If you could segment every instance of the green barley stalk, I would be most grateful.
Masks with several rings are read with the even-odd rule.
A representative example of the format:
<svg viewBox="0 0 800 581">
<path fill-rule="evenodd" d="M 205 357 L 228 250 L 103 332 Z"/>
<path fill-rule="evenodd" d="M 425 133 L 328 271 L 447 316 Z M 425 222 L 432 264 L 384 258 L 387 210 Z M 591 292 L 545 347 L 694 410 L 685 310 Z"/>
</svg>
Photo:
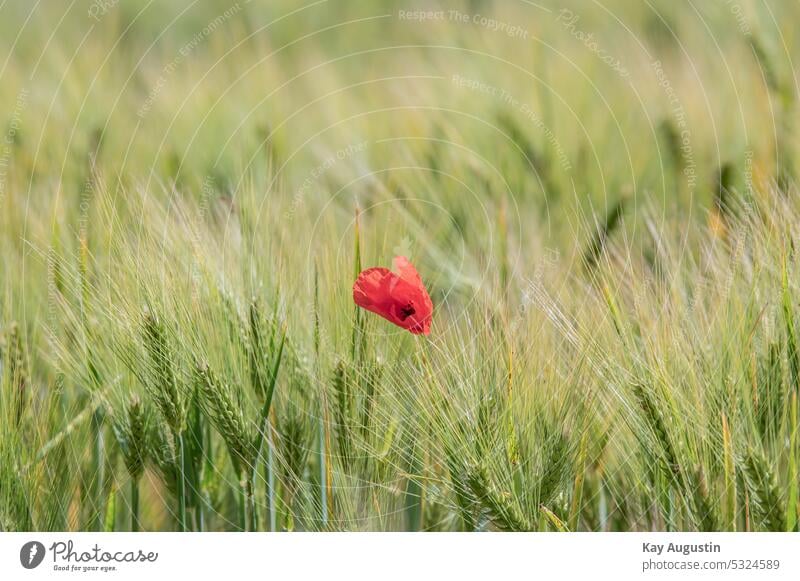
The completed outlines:
<svg viewBox="0 0 800 581">
<path fill-rule="evenodd" d="M 405 522 L 406 530 L 414 532 L 422 530 L 423 522 L 423 489 L 419 477 L 422 470 L 422 463 L 419 457 L 419 448 L 415 442 L 411 442 L 407 447 L 409 451 L 408 456 L 407 476 L 404 494 L 404 504 Z"/>
<path fill-rule="evenodd" d="M 285 530 L 290 531 L 294 529 L 294 507 L 299 485 L 303 477 L 303 472 L 306 465 L 307 457 L 311 442 L 303 417 L 295 408 L 290 407 L 280 421 L 280 432 L 281 436 L 279 442 L 281 450 L 284 491 L 284 505 L 286 509 Z"/>
<path fill-rule="evenodd" d="M 499 279 L 501 292 L 503 297 L 507 298 L 510 273 L 510 265 L 508 231 L 507 200 L 505 195 L 501 200 L 498 218 L 498 228 L 500 263 L 500 268 Z"/>
<path fill-rule="evenodd" d="M 603 223 L 598 226 L 594 235 L 583 254 L 583 261 L 588 271 L 595 268 L 606 247 L 607 242 L 610 237 L 621 225 L 628 200 L 627 195 L 622 195 L 611 207 L 605 217 Z"/>
<path fill-rule="evenodd" d="M 726 415 L 722 413 L 722 422 L 723 455 L 724 467 L 724 493 L 722 502 L 725 528 L 730 531 L 736 531 L 737 527 L 737 497 L 736 482 L 735 461 L 731 433 Z"/>
<path fill-rule="evenodd" d="M 240 404 L 236 401 L 229 385 L 219 379 L 206 363 L 196 363 L 194 371 L 196 384 L 202 392 L 207 414 L 225 443 L 240 484 L 241 505 L 240 524 L 241 530 L 257 530 L 257 517 L 255 508 L 253 472 L 255 472 L 257 451 L 253 444 L 254 438 L 250 431 Z"/>
<path fill-rule="evenodd" d="M 458 457 L 461 455 L 449 449 L 445 453 L 448 471 L 453 492 L 455 496 L 456 506 L 461 523 L 461 527 L 463 531 L 475 531 L 476 525 L 477 501 L 474 496 L 471 489 L 466 481 L 466 470 Z"/>
<path fill-rule="evenodd" d="M 783 375 L 783 347 L 780 341 L 772 341 L 767 345 L 765 354 L 758 359 L 756 375 L 753 379 L 756 385 L 753 391 L 756 425 L 764 442 L 768 444 L 774 443 L 778 438 L 783 417 L 785 384 Z M 787 354 L 789 358 L 791 367 L 791 356 Z M 791 352 L 791 348 L 787 346 L 787 350 Z"/>
<path fill-rule="evenodd" d="M 258 299 L 254 298 L 250 304 L 248 321 L 249 325 L 248 359 L 251 383 L 257 395 L 261 400 L 265 399 L 270 379 L 270 372 L 264 356 L 274 352 L 274 335 L 277 330 L 275 325 L 267 340 L 263 317 Z"/>
<path fill-rule="evenodd" d="M 334 409 L 335 415 L 335 424 L 338 449 L 339 455 L 344 465 L 348 465 L 351 457 L 350 431 L 351 401 L 351 373 L 347 364 L 343 361 L 339 361 L 334 370 L 332 384 L 332 391 L 336 400 L 336 404 Z"/>
<path fill-rule="evenodd" d="M 513 349 L 509 344 L 506 349 L 508 356 L 506 383 L 506 400 L 503 420 L 505 425 L 505 442 L 507 459 L 510 466 L 515 469 L 515 475 L 519 475 L 518 467 L 519 462 L 518 438 L 514 418 L 514 372 Z"/>
<path fill-rule="evenodd" d="M 692 475 L 693 480 L 692 484 L 693 496 L 693 509 L 699 523 L 699 529 L 704 532 L 711 532 L 717 530 L 717 524 L 709 492 L 707 480 L 705 474 L 701 465 L 697 465 Z"/>
<path fill-rule="evenodd" d="M 568 522 L 568 528 L 571 530 L 577 530 L 581 512 L 583 497 L 584 480 L 586 473 L 587 440 L 589 432 L 585 431 L 581 437 L 576 464 L 576 474 L 574 480 L 572 492 L 572 501 L 570 507 Z"/>
<path fill-rule="evenodd" d="M 324 382 L 320 382 L 320 409 L 317 419 L 318 454 L 320 489 L 321 522 L 323 531 L 327 528 L 329 515 L 327 478 L 328 468 L 328 462 L 325 415 L 327 407 L 326 402 L 326 394 L 324 388 Z M 318 378 L 322 376 L 320 358 L 320 340 L 321 332 L 319 294 L 319 268 L 315 260 L 314 274 L 313 307 L 313 344 L 315 360 L 315 376 Z"/>
<path fill-rule="evenodd" d="M 286 326 L 284 325 L 282 331 L 278 349 L 268 381 L 265 387 L 265 394 L 264 401 L 259 418 L 259 428 L 253 445 L 256 451 L 252 476 L 253 481 L 251 485 L 255 489 L 255 477 L 257 473 L 257 468 L 261 461 L 265 440 L 270 430 L 269 418 L 272 407 L 272 401 L 275 387 L 283 358 L 283 354 L 286 338 Z M 271 455 L 272 445 L 271 438 L 269 442 L 270 458 L 265 468 L 268 472 L 266 480 L 268 485 L 268 508 L 270 516 L 271 530 L 274 530 L 274 486 L 270 483 L 274 477 L 271 465 Z"/>
<path fill-rule="evenodd" d="M 788 465 L 788 479 L 789 485 L 787 495 L 786 520 L 785 530 L 789 532 L 797 530 L 798 516 L 798 512 L 800 509 L 800 498 L 798 498 L 798 481 L 800 477 L 798 470 L 798 458 L 800 451 L 798 444 L 798 391 L 796 390 L 791 394 L 790 409 L 790 437 L 788 454 L 789 458 Z"/>
<path fill-rule="evenodd" d="M 147 312 L 143 322 L 143 333 L 144 343 L 149 359 L 151 381 L 148 385 L 151 395 L 171 430 L 177 449 L 177 473 L 178 527 L 182 532 L 187 530 L 186 500 L 186 446 L 185 439 L 186 417 L 186 406 L 178 382 L 177 373 L 174 367 L 176 359 L 168 337 L 166 326 L 157 316 Z"/>
<path fill-rule="evenodd" d="M 773 473 L 768 463 L 760 453 L 752 449 L 746 452 L 742 463 L 745 479 L 749 492 L 749 496 L 754 511 L 765 528 L 771 532 L 784 530 L 784 519 L 786 513 L 778 491 Z"/>
<path fill-rule="evenodd" d="M 798 351 L 798 343 L 795 328 L 793 310 L 789 285 L 789 279 L 786 261 L 786 256 L 784 251 L 781 272 L 782 305 L 787 338 L 787 344 L 789 367 L 791 373 L 792 389 L 795 390 L 800 389 L 800 351 Z"/>
<path fill-rule="evenodd" d="M 85 360 L 91 388 L 98 389 L 104 384 L 99 371 L 93 347 L 93 336 L 89 321 L 90 294 L 91 284 L 89 280 L 89 255 L 88 242 L 86 236 L 82 235 L 79 241 L 79 260 L 80 302 L 80 316 L 84 337 Z M 91 493 L 95 503 L 90 522 L 91 531 L 101 531 L 105 498 L 104 490 L 105 482 L 105 446 L 104 423 L 105 412 L 102 406 L 94 411 L 90 424 L 92 432 L 93 449 L 91 467 L 92 489 Z"/>
<path fill-rule="evenodd" d="M 748 37 L 751 50 L 765 80 L 771 97 L 777 103 L 776 121 L 777 137 L 776 150 L 777 176 L 778 186 L 786 192 L 797 173 L 793 163 L 794 146 L 792 126 L 793 116 L 796 112 L 796 96 L 794 92 L 792 83 L 787 81 L 785 76 L 779 68 L 774 52 L 765 42 L 766 37 L 761 31 L 757 31 Z"/>
<path fill-rule="evenodd" d="M 686 160 L 681 145 L 681 138 L 677 126 L 671 117 L 665 117 L 660 123 L 658 127 L 659 134 L 671 161 L 673 172 L 675 176 L 680 176 L 682 173 L 686 164 Z M 684 180 L 677 179 L 678 187 L 682 190 L 685 184 Z"/>
<path fill-rule="evenodd" d="M 204 496 L 204 460 L 207 454 L 205 443 L 205 423 L 200 400 L 201 396 L 200 391 L 195 384 L 189 403 L 189 408 L 187 414 L 187 425 L 185 442 L 188 450 L 185 469 L 187 486 L 187 506 L 191 502 L 194 512 L 193 530 L 204 531 L 204 508 L 206 504 Z"/>
<path fill-rule="evenodd" d="M 28 402 L 28 365 L 27 354 L 17 322 L 12 322 L 7 333 L 5 349 L 0 354 L 0 362 L 7 363 L 12 390 L 12 398 L 14 413 L 14 419 L 17 426 L 21 424 Z"/>
<path fill-rule="evenodd" d="M 540 507 L 540 511 L 546 519 L 557 531 L 562 532 L 570 532 L 570 530 L 566 523 L 565 523 L 552 511 L 542 504 Z"/>
<path fill-rule="evenodd" d="M 377 394 L 377 388 L 382 378 L 383 369 L 380 363 L 374 360 L 370 360 L 366 365 L 361 378 L 364 384 L 365 389 L 362 404 L 360 427 L 361 436 L 365 441 L 371 433 L 371 427 L 373 411 Z"/>
<path fill-rule="evenodd" d="M 722 163 L 714 174 L 713 199 L 713 211 L 722 220 L 726 227 L 730 224 L 731 215 L 733 209 L 731 200 L 729 199 L 733 191 L 734 167 L 731 162 Z"/>
<path fill-rule="evenodd" d="M 108 495 L 105 505 L 106 508 L 105 513 L 103 532 L 111 532 L 115 531 L 116 517 L 117 491 L 115 487 L 112 487 Z"/>
<path fill-rule="evenodd" d="M 499 529 L 509 531 L 529 531 L 534 529 L 531 523 L 527 520 L 512 496 L 507 492 L 498 491 L 490 481 L 486 468 L 479 465 L 473 465 L 467 472 L 467 482 L 475 497 L 487 511 L 490 519 Z"/>
<path fill-rule="evenodd" d="M 149 387 L 155 401 L 169 426 L 176 435 L 181 433 L 185 430 L 186 411 L 175 368 L 176 359 L 168 336 L 168 332 L 163 322 L 155 315 L 148 313 L 144 316 L 143 327 L 143 333 L 144 343 L 149 359 L 152 383 Z"/>
<path fill-rule="evenodd" d="M 560 430 L 554 430 L 544 438 L 543 447 L 546 454 L 542 469 L 537 481 L 535 489 L 537 493 L 539 504 L 551 505 L 559 494 L 562 484 L 570 479 L 569 476 L 570 468 L 573 464 L 573 459 L 569 441 L 565 434 Z"/>
<path fill-rule="evenodd" d="M 681 468 L 676 453 L 662 417 L 650 392 L 640 383 L 634 383 L 633 392 L 646 422 L 660 447 L 659 457 L 664 472 L 674 484 L 679 484 L 681 480 Z"/>
<path fill-rule="evenodd" d="M 544 194 L 549 199 L 557 199 L 560 195 L 560 190 L 555 179 L 552 165 L 547 158 L 547 154 L 541 152 L 529 138 L 526 131 L 513 116 L 504 111 L 497 115 L 497 124 L 507 135 L 520 155 L 525 170 L 533 174 L 536 181 L 540 184 Z"/>
<path fill-rule="evenodd" d="M 267 457 L 264 468 L 267 491 L 266 490 L 268 504 L 269 530 L 273 532 L 277 530 L 277 492 L 275 478 L 275 448 L 272 430 L 268 428 L 267 439 Z"/>
<path fill-rule="evenodd" d="M 794 316 L 790 291 L 785 252 L 784 251 L 781 272 L 782 304 L 787 337 L 787 347 L 792 384 L 790 390 L 789 423 L 790 427 L 789 462 L 789 486 L 785 530 L 791 531 L 795 530 L 797 523 L 798 507 L 800 503 L 798 499 L 798 455 L 797 432 L 798 426 L 797 413 L 797 395 L 800 390 L 800 355 L 794 322 Z"/>
<path fill-rule="evenodd" d="M 144 407 L 138 396 L 134 395 L 129 398 L 123 417 L 115 419 L 113 426 L 116 437 L 122 451 L 125 463 L 130 479 L 131 494 L 130 509 L 130 524 L 132 532 L 138 532 L 140 528 L 139 505 L 139 485 L 148 457 L 148 421 Z"/>
<path fill-rule="evenodd" d="M 92 495 L 96 502 L 92 515 L 91 524 L 91 530 L 96 531 L 102 530 L 103 507 L 105 506 L 105 496 L 103 491 L 105 478 L 105 441 L 103 430 L 105 413 L 102 406 L 96 409 L 92 415 L 90 424 L 92 431 L 93 451 L 91 469 L 92 485 Z"/>
</svg>

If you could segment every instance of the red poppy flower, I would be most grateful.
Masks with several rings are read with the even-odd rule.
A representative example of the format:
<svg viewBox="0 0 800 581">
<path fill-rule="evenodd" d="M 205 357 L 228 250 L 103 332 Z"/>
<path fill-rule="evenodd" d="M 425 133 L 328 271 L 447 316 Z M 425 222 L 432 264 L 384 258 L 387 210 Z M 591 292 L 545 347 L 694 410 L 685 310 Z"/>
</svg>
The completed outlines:
<svg viewBox="0 0 800 581">
<path fill-rule="evenodd" d="M 433 304 L 415 267 L 403 256 L 398 256 L 393 260 L 396 273 L 381 267 L 369 268 L 360 273 L 353 287 L 353 299 L 357 305 L 380 316 L 411 333 L 429 335 L 433 308 Z"/>
</svg>

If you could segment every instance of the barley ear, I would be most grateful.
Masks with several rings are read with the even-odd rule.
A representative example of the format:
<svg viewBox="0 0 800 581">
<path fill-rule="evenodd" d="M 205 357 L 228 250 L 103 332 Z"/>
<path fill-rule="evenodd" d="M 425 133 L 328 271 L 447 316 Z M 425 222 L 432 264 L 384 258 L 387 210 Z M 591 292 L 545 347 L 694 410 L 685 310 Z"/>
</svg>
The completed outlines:
<svg viewBox="0 0 800 581">
<path fill-rule="evenodd" d="M 766 529 L 774 532 L 783 530 L 785 510 L 775 480 L 774 475 L 768 463 L 760 453 L 752 449 L 746 452 L 742 463 L 744 474 L 744 479 L 749 492 L 749 496 L 753 509 Z"/>
</svg>

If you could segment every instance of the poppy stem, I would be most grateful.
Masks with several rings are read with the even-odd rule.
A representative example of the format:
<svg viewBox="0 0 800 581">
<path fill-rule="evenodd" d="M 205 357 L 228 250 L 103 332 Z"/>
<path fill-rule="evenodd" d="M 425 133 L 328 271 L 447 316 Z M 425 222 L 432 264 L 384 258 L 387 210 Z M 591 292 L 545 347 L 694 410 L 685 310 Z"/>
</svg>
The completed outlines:
<svg viewBox="0 0 800 581">
<path fill-rule="evenodd" d="M 355 318 L 352 338 L 351 355 L 352 360 L 355 364 L 359 355 L 358 348 L 363 331 L 363 317 L 357 304 L 354 309 Z M 362 269 L 360 234 L 360 208 L 356 205 L 355 224 L 354 257 L 354 280 L 357 279 Z"/>
</svg>

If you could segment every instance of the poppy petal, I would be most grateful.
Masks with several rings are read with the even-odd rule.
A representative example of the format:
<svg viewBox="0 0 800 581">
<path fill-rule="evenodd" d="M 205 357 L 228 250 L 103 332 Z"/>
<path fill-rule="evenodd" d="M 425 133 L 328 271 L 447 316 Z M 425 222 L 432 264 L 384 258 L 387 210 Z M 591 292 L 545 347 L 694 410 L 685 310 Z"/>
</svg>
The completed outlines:
<svg viewBox="0 0 800 581">
<path fill-rule="evenodd" d="M 432 302 L 417 271 L 407 258 L 399 256 L 393 261 L 396 273 L 381 267 L 368 268 L 360 273 L 353 287 L 353 299 L 356 304 L 415 334 L 429 334 L 433 307 Z"/>
<path fill-rule="evenodd" d="M 386 268 L 378 267 L 363 270 L 359 275 L 353 287 L 353 298 L 355 303 L 361 307 L 374 312 L 381 313 L 375 308 L 382 308 L 386 302 L 392 280 L 393 273 Z"/>
<path fill-rule="evenodd" d="M 411 284 L 419 286 L 422 286 L 421 278 L 415 267 L 410 262 L 405 256 L 396 256 L 393 262 L 394 269 L 402 279 L 407 281 Z"/>
</svg>

